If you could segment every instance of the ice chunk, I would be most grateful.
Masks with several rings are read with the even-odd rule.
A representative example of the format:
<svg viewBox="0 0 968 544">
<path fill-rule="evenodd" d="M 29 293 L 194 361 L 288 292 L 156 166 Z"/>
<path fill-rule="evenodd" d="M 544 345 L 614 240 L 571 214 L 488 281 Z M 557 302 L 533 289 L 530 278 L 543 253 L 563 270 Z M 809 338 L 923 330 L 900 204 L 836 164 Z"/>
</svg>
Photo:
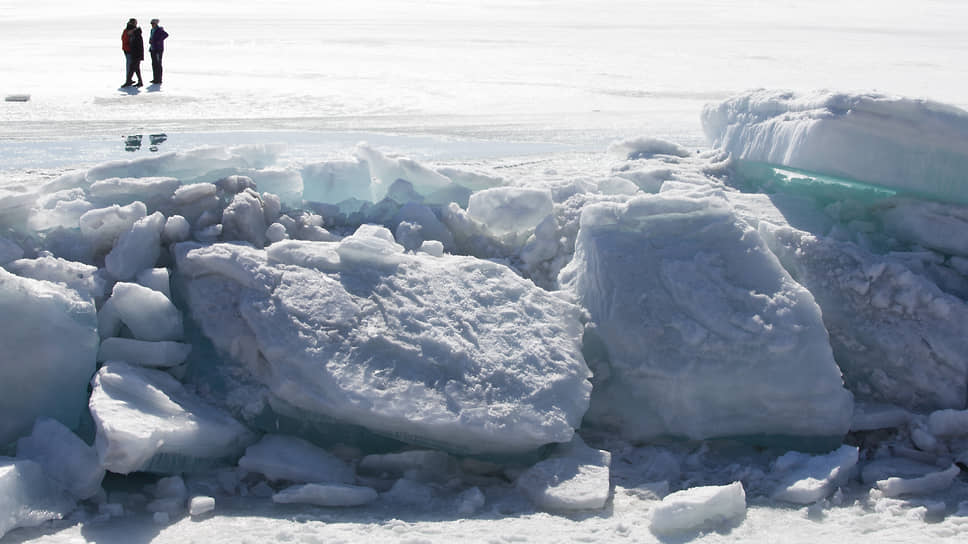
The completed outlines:
<svg viewBox="0 0 968 544">
<path fill-rule="evenodd" d="M 949 410 L 941 410 L 931 413 L 928 419 L 928 428 L 933 435 L 941 437 L 962 436 L 968 436 L 968 410 Z"/>
<path fill-rule="evenodd" d="M 96 445 L 103 466 L 110 471 L 123 474 L 140 470 L 172 470 L 178 472 L 239 455 L 252 439 L 251 434 L 228 414 L 205 403 L 190 393 L 176 380 L 164 372 L 113 362 L 103 366 L 92 381 L 93 389 L 90 400 L 90 409 L 97 428 Z"/>
<path fill-rule="evenodd" d="M 968 112 L 955 107 L 924 100 L 907 99 L 877 94 L 848 94 L 823 91 L 800 95 L 783 91 L 757 90 L 705 107 L 702 114 L 703 127 L 709 140 L 736 158 L 792 167 L 845 177 L 910 193 L 927 195 L 940 200 L 968 203 L 968 185 L 964 184 L 968 163 Z"/>
<path fill-rule="evenodd" d="M 910 423 L 914 417 L 912 413 L 896 406 L 888 404 L 861 402 L 856 402 L 850 431 L 867 431 L 871 430 L 903 427 Z"/>
<path fill-rule="evenodd" d="M 366 455 L 360 462 L 358 468 L 361 474 L 404 476 L 416 481 L 432 481 L 447 480 L 457 474 L 457 465 L 456 460 L 445 452 L 429 450 L 413 450 L 396 453 Z"/>
<path fill-rule="evenodd" d="M 625 159 L 632 160 L 646 158 L 656 155 L 669 155 L 677 157 L 688 157 L 692 154 L 687 149 L 678 144 L 657 138 L 649 137 L 641 137 L 611 144 L 608 149 L 609 153 L 618 155 Z"/>
<path fill-rule="evenodd" d="M 265 232 L 267 228 L 261 200 L 257 193 L 249 189 L 234 196 L 233 200 L 226 208 L 223 214 L 223 239 L 228 240 L 238 240 L 250 242 L 259 249 L 265 245 Z"/>
<path fill-rule="evenodd" d="M 46 416 L 56 419 L 70 428 L 77 428 L 86 401 L 87 383 L 95 370 L 98 341 L 97 320 L 94 303 L 90 296 L 82 296 L 76 291 L 61 284 L 19 277 L 0 268 L 0 313 L 4 324 L 0 329 L 0 344 L 4 351 L 0 374 L 0 447 L 28 433 L 38 417 Z"/>
<path fill-rule="evenodd" d="M 414 203 L 409 203 L 402 206 L 394 217 L 392 222 L 398 225 L 395 232 L 396 240 L 409 250 L 415 250 L 425 241 L 433 240 L 440 241 L 446 249 L 453 250 L 455 243 L 453 235 L 428 206 Z"/>
<path fill-rule="evenodd" d="M 154 499 L 146 505 L 146 511 L 156 513 L 165 513 L 171 516 L 176 515 L 184 510 L 188 494 L 187 487 L 182 477 L 178 475 L 175 475 L 159 479 L 157 483 L 153 486 L 152 492 Z"/>
<path fill-rule="evenodd" d="M 371 198 L 372 202 L 378 202 L 385 197 L 390 186 L 398 179 L 402 179 L 410 183 L 415 191 L 420 195 L 426 196 L 452 185 L 451 179 L 411 159 L 403 157 L 389 157 L 365 143 L 357 145 L 356 156 L 369 164 L 370 174 L 373 179 L 371 186 Z"/>
<path fill-rule="evenodd" d="M 332 259 L 333 245 L 285 242 L 270 246 L 269 253 L 227 243 L 204 247 L 182 244 L 175 251 L 193 318 L 227 358 L 244 368 L 299 413 L 299 418 L 326 418 L 360 426 L 414 444 L 463 453 L 511 453 L 528 451 L 549 442 L 569 442 L 587 406 L 590 383 L 580 348 L 581 327 L 577 307 L 523 279 L 503 265 L 473 258 L 404 253 L 386 229 L 364 228 L 336 246 L 338 259 Z"/>
<path fill-rule="evenodd" d="M 836 444 L 849 427 L 853 398 L 843 387 L 839 370 L 833 358 L 818 307 L 809 293 L 786 273 L 754 230 L 721 198 L 672 193 L 637 197 L 624 204 L 600 203 L 583 209 L 574 258 L 559 276 L 562 285 L 575 292 L 594 322 L 585 349 L 600 343 L 599 366 L 593 366 L 597 379 L 586 423 L 616 428 L 627 438 L 644 439 L 665 435 L 693 438 L 773 436 L 835 438 Z"/>
<path fill-rule="evenodd" d="M 88 193 L 92 201 L 99 205 L 110 204 L 126 205 L 136 201 L 142 201 L 148 203 L 158 203 L 166 201 L 180 185 L 180 180 L 169 177 L 145 177 L 143 178 L 109 178 L 96 181 L 88 188 Z"/>
<path fill-rule="evenodd" d="M 603 508 L 610 494 L 610 470 L 611 456 L 609 452 L 588 447 L 576 434 L 571 443 L 559 446 L 551 457 L 537 463 L 519 476 L 516 483 L 538 508 L 549 511 L 565 511 Z"/>
<path fill-rule="evenodd" d="M 12 529 L 23 527 L 36 527 L 49 520 L 60 519 L 72 511 L 75 505 L 69 498 L 48 479 L 40 465 L 33 461 L 0 457 L 0 538 Z"/>
<path fill-rule="evenodd" d="M 498 187 L 473 193 L 469 199 L 467 212 L 470 217 L 486 225 L 489 231 L 497 235 L 524 232 L 533 229 L 553 211 L 553 202 L 551 192 L 546 189 L 507 187 Z"/>
<path fill-rule="evenodd" d="M 379 495 L 374 489 L 368 487 L 344 484 L 321 484 L 311 483 L 286 488 L 272 496 L 273 502 L 283 504 L 295 503 L 331 507 L 345 507 L 358 506 L 370 503 L 377 499 Z"/>
<path fill-rule="evenodd" d="M 296 437 L 283 435 L 266 435 L 258 442 L 248 447 L 244 455 L 239 461 L 238 466 L 245 470 L 262 474 L 272 481 L 283 480 L 302 483 L 353 483 L 355 476 L 353 469 L 340 459 L 326 451 Z"/>
<path fill-rule="evenodd" d="M 914 411 L 965 407 L 968 376 L 968 339 L 962 324 L 968 322 L 968 306 L 962 300 L 941 291 L 934 282 L 913 272 L 902 262 L 890 256 L 876 255 L 852 243 L 817 237 L 791 228 L 760 224 L 760 233 L 791 275 L 811 292 L 823 311 L 823 321 L 830 335 L 830 342 L 848 388 L 861 400 L 889 403 Z"/>
<path fill-rule="evenodd" d="M 365 161 L 358 158 L 350 160 L 337 160 L 308 165 L 304 167 L 301 173 L 303 181 L 303 200 L 335 204 L 350 199 L 369 200 L 372 196 L 370 186 L 371 182 L 369 164 Z"/>
<path fill-rule="evenodd" d="M 461 515 L 472 515 L 485 506 L 486 499 L 482 491 L 477 487 L 472 487 L 460 493 L 456 499 L 457 513 Z"/>
<path fill-rule="evenodd" d="M 708 486 L 691 488 L 673 493 L 665 497 L 654 510 L 650 528 L 652 532 L 658 535 L 666 535 L 714 527 L 723 523 L 744 517 L 746 513 L 746 496 L 742 483 L 737 481 L 725 486 Z"/>
<path fill-rule="evenodd" d="M 82 297 L 89 295 L 96 300 L 103 299 L 106 295 L 105 279 L 95 266 L 50 256 L 43 256 L 35 259 L 20 259 L 6 264 L 5 268 L 9 271 L 20 276 L 41 280 L 62 283 L 78 291 Z"/>
<path fill-rule="evenodd" d="M 874 485 L 877 481 L 886 480 L 893 477 L 907 480 L 920 478 L 932 473 L 938 472 L 939 466 L 903 457 L 884 457 L 865 463 L 861 472 L 861 481 L 868 485 Z"/>
<path fill-rule="evenodd" d="M 968 237 L 951 234 L 968 232 L 968 207 L 961 205 L 930 202 L 907 199 L 891 199 L 874 207 L 873 212 L 881 221 L 886 233 L 900 240 L 936 250 L 944 254 L 968 257 Z M 968 180 L 968 172 L 964 178 Z"/>
<path fill-rule="evenodd" d="M 100 345 L 97 358 L 98 362 L 113 361 L 119 361 L 141 366 L 163 368 L 170 368 L 185 362 L 192 348 L 191 344 L 168 341 L 152 342 L 132 339 L 112 337 L 104 339 Z"/>
<path fill-rule="evenodd" d="M 161 253 L 161 238 L 166 222 L 164 215 L 156 211 L 153 215 L 137 220 L 128 231 L 122 233 L 114 247 L 107 255 L 105 259 L 105 266 L 109 274 L 121 281 L 133 280 L 138 273 L 154 267 Z"/>
<path fill-rule="evenodd" d="M 172 196 L 172 202 L 178 206 L 181 207 L 201 201 L 213 201 L 216 196 L 218 190 L 215 184 L 211 183 L 197 183 L 193 184 L 179 186 L 174 192 Z"/>
<path fill-rule="evenodd" d="M 171 300 L 170 275 L 168 268 L 153 268 L 144 270 L 137 274 L 136 278 L 136 282 L 141 285 L 162 293 Z"/>
<path fill-rule="evenodd" d="M 180 312 L 164 294 L 144 286 L 132 283 L 120 282 L 115 285 L 110 299 L 121 320 L 131 331 L 135 338 L 148 341 L 180 340 L 184 335 L 183 320 Z"/>
<path fill-rule="evenodd" d="M 192 498 L 189 504 L 189 514 L 193 517 L 201 516 L 214 510 L 216 502 L 214 497 L 206 496 L 197 496 Z"/>
<path fill-rule="evenodd" d="M 120 235 L 130 230 L 135 223 L 147 216 L 147 208 L 143 202 L 137 201 L 123 207 L 116 205 L 105 208 L 93 209 L 83 214 L 79 220 L 80 229 L 82 234 L 96 252 L 104 252 L 110 250 Z"/>
<path fill-rule="evenodd" d="M 5 265 L 10 262 L 22 258 L 24 254 L 23 249 L 16 243 L 5 238 L 0 237 L 0 265 Z"/>
<path fill-rule="evenodd" d="M 845 484 L 858 460 L 858 447 L 844 445 L 835 451 L 825 455 L 810 455 L 797 452 L 789 452 L 778 458 L 774 466 L 773 476 L 778 477 L 780 481 L 772 496 L 774 499 L 799 504 L 810 504 L 830 496 L 838 486 Z"/>
<path fill-rule="evenodd" d="M 905 495 L 929 495 L 947 489 L 962 471 L 958 466 L 953 464 L 944 471 L 931 473 L 917 478 L 907 478 L 892 477 L 885 480 L 876 481 L 877 488 L 888 497 L 897 497 Z"/>
<path fill-rule="evenodd" d="M 189 239 L 191 231 L 191 227 L 186 218 L 180 215 L 174 215 L 167 218 L 163 231 L 163 241 L 167 243 L 175 243 L 185 241 Z"/>
<path fill-rule="evenodd" d="M 35 424 L 31 435 L 17 441 L 17 454 L 19 458 L 29 459 L 40 464 L 47 476 L 77 499 L 89 499 L 101 491 L 101 484 L 105 471 L 101 466 L 96 449 L 86 444 L 80 438 L 58 421 L 40 417 Z"/>
<path fill-rule="evenodd" d="M 156 154 L 151 156 L 130 160 L 120 160 L 104 163 L 90 169 L 87 174 L 87 179 L 94 181 L 115 177 L 126 178 L 161 176 L 183 179 L 203 178 L 207 176 L 221 175 L 227 169 L 263 168 L 274 163 L 277 157 L 285 148 L 283 144 L 250 144 L 228 147 L 209 146 L 196 148 L 185 151 Z M 208 179 L 204 181 L 215 181 Z"/>
</svg>

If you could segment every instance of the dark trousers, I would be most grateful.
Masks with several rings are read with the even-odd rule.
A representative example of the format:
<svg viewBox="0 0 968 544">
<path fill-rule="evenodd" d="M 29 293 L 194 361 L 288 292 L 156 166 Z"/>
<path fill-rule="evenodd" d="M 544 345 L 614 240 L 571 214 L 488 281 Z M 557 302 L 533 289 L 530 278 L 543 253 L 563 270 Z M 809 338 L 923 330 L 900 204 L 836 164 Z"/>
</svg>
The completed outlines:
<svg viewBox="0 0 968 544">
<path fill-rule="evenodd" d="M 135 56 L 131 54 L 126 54 L 127 68 L 126 80 L 125 83 L 132 83 L 133 81 L 132 77 L 136 74 L 138 78 L 138 82 L 142 82 L 142 78 L 140 70 L 140 60 L 136 60 Z"/>
<path fill-rule="evenodd" d="M 162 65 L 162 59 L 163 51 L 150 51 L 150 53 L 152 64 L 152 69 L 153 73 L 152 82 L 157 83 L 161 83 L 162 81 L 163 70 Z"/>
</svg>

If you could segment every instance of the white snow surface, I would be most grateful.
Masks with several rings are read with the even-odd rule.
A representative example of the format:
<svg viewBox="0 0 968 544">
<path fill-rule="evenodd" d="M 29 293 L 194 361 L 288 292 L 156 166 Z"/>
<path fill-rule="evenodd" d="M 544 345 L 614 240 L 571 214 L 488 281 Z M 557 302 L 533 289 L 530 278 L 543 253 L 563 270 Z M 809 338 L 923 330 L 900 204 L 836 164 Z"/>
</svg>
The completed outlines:
<svg viewBox="0 0 968 544">
<path fill-rule="evenodd" d="M 128 2 L 89 1 L 79 10 L 51 0 L 0 7 L 0 209 L 0 408 L 0 542 L 422 542 L 561 541 L 710 542 L 961 542 L 968 529 L 968 365 L 965 329 L 968 274 L 966 179 L 968 4 L 951 0 L 793 3 L 617 0 L 605 6 L 576 0 L 328 3 Z M 160 19 L 169 32 L 164 84 L 120 89 L 123 65 L 116 37 L 129 16 Z M 322 481 L 320 463 L 341 474 L 340 483 Z"/>
</svg>

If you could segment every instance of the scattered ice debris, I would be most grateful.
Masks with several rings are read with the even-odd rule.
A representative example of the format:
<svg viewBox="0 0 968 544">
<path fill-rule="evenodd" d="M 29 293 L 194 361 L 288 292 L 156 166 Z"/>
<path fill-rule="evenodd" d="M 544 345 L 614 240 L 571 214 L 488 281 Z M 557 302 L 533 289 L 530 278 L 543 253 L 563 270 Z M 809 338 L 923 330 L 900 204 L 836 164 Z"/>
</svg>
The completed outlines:
<svg viewBox="0 0 968 544">
<path fill-rule="evenodd" d="M 663 498 L 660 504 L 654 509 L 650 529 L 657 535 L 668 535 L 710 528 L 743 518 L 746 513 L 746 495 L 741 482 L 734 482 L 728 485 L 695 487 L 673 493 Z"/>
<path fill-rule="evenodd" d="M 103 466 L 109 471 L 124 474 L 140 470 L 154 470 L 160 472 L 178 472 L 211 464 L 240 454 L 253 438 L 250 432 L 228 414 L 204 402 L 190 392 L 172 376 L 161 371 L 138 367 L 119 362 L 109 362 L 101 368 L 92 381 L 93 389 L 90 399 L 90 409 L 97 429 L 96 446 Z"/>
<path fill-rule="evenodd" d="M 241 469 L 261 474 L 273 481 L 282 480 L 299 483 L 352 483 L 355 477 L 353 468 L 332 454 L 304 440 L 292 436 L 271 434 L 264 436 L 256 443 L 249 446 L 238 464 Z"/>
<path fill-rule="evenodd" d="M 272 501 L 276 503 L 285 504 L 297 503 L 331 507 L 347 507 L 364 505 L 376 500 L 379 495 L 374 489 L 368 487 L 345 484 L 327 484 L 309 483 L 286 488 L 272 496 Z"/>
<path fill-rule="evenodd" d="M 519 476 L 516 484 L 532 501 L 539 509 L 551 511 L 591 510 L 603 508 L 610 495 L 610 473 L 611 455 L 608 451 L 598 450 L 587 446 L 581 438 L 576 435 L 569 444 L 557 446 L 555 452 L 547 459 L 540 461 Z"/>
<path fill-rule="evenodd" d="M 858 447 L 845 445 L 827 455 L 810 455 L 797 452 L 789 452 L 778 458 L 775 462 L 772 475 L 780 480 L 772 496 L 773 499 L 799 504 L 811 504 L 831 496 L 838 487 L 846 483 L 858 461 Z"/>
</svg>

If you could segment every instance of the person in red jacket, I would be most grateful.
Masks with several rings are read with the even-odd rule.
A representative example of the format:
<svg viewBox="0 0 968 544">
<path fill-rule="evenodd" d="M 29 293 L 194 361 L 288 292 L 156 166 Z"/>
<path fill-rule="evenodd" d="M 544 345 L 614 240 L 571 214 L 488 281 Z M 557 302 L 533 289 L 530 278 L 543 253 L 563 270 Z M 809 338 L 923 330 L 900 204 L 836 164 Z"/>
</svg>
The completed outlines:
<svg viewBox="0 0 968 544">
<path fill-rule="evenodd" d="M 140 71 L 140 64 L 144 57 L 144 45 L 141 28 L 137 26 L 137 20 L 133 18 L 128 21 L 122 36 L 122 48 L 126 57 L 126 79 L 122 87 L 126 87 L 135 86 L 139 87 L 143 86 L 142 77 Z M 137 75 L 138 81 L 136 85 L 133 81 L 133 75 Z"/>
</svg>

